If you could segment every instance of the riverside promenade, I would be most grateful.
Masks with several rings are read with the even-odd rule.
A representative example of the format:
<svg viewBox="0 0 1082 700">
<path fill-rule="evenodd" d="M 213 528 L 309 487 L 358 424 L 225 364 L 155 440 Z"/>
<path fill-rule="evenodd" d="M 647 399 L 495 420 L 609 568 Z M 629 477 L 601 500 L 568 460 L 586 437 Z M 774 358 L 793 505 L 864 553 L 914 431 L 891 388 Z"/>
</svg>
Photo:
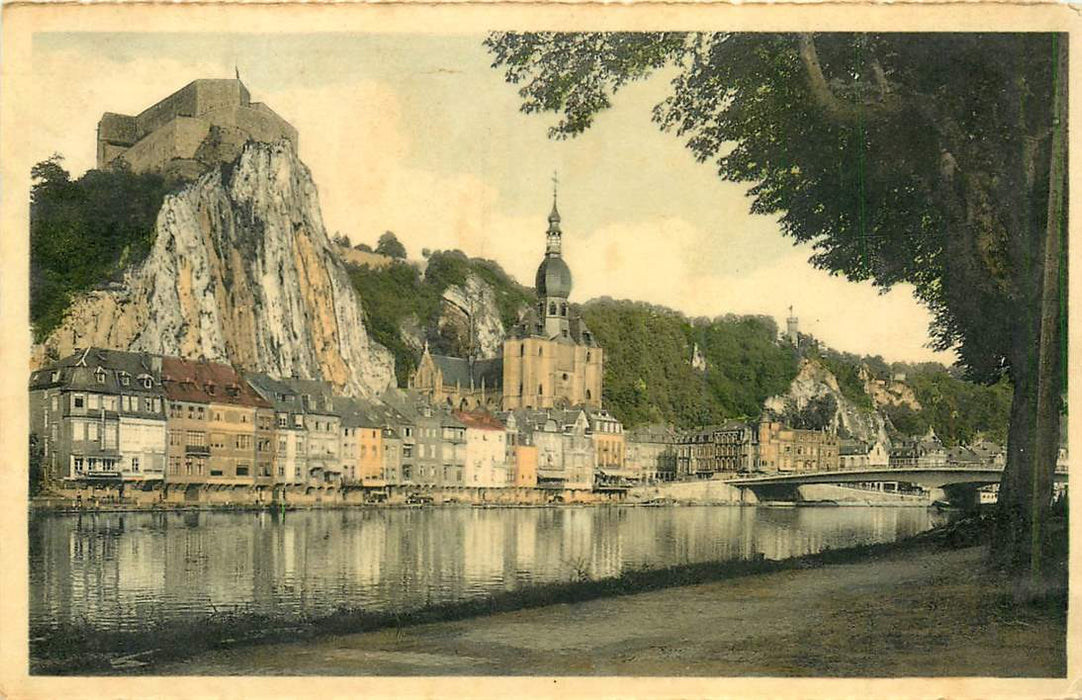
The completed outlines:
<svg viewBox="0 0 1082 700">
<path fill-rule="evenodd" d="M 186 660 L 154 666 L 153 674 L 238 675 L 455 675 L 796 676 L 877 677 L 934 676 L 1061 677 L 1066 674 L 1066 613 L 1061 601 L 1035 605 L 1015 605 L 1008 581 L 984 569 L 982 545 L 955 549 L 935 547 L 906 548 L 854 562 L 799 568 L 643 593 L 374 632 L 321 637 L 300 642 L 219 649 Z"/>
</svg>

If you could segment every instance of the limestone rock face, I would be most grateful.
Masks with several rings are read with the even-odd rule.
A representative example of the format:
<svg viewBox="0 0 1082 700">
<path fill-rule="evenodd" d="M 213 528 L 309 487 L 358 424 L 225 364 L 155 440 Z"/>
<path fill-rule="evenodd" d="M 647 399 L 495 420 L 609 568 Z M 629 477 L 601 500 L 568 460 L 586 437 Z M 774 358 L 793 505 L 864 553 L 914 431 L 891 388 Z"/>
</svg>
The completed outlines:
<svg viewBox="0 0 1082 700">
<path fill-rule="evenodd" d="M 830 395 L 834 400 L 836 409 L 829 428 L 831 432 L 870 443 L 880 439 L 888 444 L 884 420 L 878 411 L 871 411 L 860 408 L 844 396 L 833 373 L 819 362 L 811 359 L 804 359 L 786 394 L 769 398 L 763 403 L 766 409 L 782 415 L 790 406 L 802 411 L 811 401 Z"/>
<path fill-rule="evenodd" d="M 145 262 L 129 271 L 121 288 L 95 292 L 75 303 L 63 325 L 46 341 L 46 351 L 64 356 L 77 347 L 92 345 L 232 363 L 242 369 L 264 372 L 277 377 L 295 376 L 328 380 L 347 394 L 372 396 L 384 390 L 394 379 L 394 362 L 391 353 L 368 337 L 358 298 L 324 228 L 315 185 L 288 140 L 274 144 L 248 143 L 234 165 L 212 169 L 178 192 L 166 197 L 157 219 L 155 245 Z"/>
<path fill-rule="evenodd" d="M 450 285 L 444 291 L 442 297 L 442 306 L 439 327 L 445 334 L 448 327 L 453 328 L 453 334 L 463 346 L 463 357 L 468 352 L 470 345 L 471 326 L 476 353 L 481 357 L 495 357 L 500 355 L 506 334 L 500 315 L 495 292 L 492 287 L 475 274 L 470 274 L 462 285 Z"/>
</svg>

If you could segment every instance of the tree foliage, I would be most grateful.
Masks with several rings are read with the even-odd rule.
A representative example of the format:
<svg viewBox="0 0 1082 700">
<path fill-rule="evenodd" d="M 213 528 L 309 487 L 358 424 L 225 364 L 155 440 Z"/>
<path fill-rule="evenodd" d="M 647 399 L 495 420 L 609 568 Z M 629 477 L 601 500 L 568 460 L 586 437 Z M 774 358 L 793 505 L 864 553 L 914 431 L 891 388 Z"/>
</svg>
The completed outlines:
<svg viewBox="0 0 1082 700">
<path fill-rule="evenodd" d="M 943 367 L 933 369 L 928 368 L 908 373 L 906 383 L 913 391 L 922 409 L 916 412 L 904 404 L 885 407 L 884 412 L 897 432 L 909 436 L 925 434 L 931 426 L 947 446 L 970 444 L 979 438 L 984 438 L 1003 445 L 1007 438 L 1012 389 L 1008 381 L 1002 380 L 993 385 L 985 386 L 959 380 L 952 377 Z"/>
<path fill-rule="evenodd" d="M 145 259 L 154 242 L 156 217 L 166 193 L 166 185 L 160 175 L 136 174 L 124 169 L 91 170 L 75 181 L 64 168 L 59 154 L 33 166 L 30 217 L 30 315 L 36 341 L 41 340 L 60 324 L 73 298 L 118 276 L 124 269 Z"/>
<path fill-rule="evenodd" d="M 712 320 L 690 319 L 673 310 L 640 302 L 605 299 L 591 301 L 581 307 L 583 318 L 605 351 L 604 404 L 629 427 L 647 423 L 668 422 L 687 428 L 718 422 L 727 418 L 758 417 L 765 398 L 785 391 L 796 373 L 796 357 L 791 348 L 776 343 L 776 326 L 771 318 L 730 316 Z M 708 366 L 705 372 L 692 368 L 691 357 L 697 344 Z"/>
<path fill-rule="evenodd" d="M 390 231 L 386 231 L 378 240 L 375 251 L 376 253 L 403 260 L 408 256 L 404 245 L 400 243 L 394 233 Z"/>
</svg>

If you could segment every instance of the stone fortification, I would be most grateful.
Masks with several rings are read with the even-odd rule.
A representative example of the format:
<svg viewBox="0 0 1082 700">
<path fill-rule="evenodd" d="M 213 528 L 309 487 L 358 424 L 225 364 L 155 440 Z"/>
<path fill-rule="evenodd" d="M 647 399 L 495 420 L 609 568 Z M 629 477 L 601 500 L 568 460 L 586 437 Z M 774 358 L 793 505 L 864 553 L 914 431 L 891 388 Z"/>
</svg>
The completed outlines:
<svg viewBox="0 0 1082 700">
<path fill-rule="evenodd" d="M 290 141 L 296 151 L 298 138 L 296 129 L 264 104 L 251 102 L 249 91 L 239 79 L 199 79 L 135 116 L 105 113 L 98 125 L 97 168 L 102 169 L 123 163 L 136 172 L 154 171 L 183 179 L 193 179 L 213 164 L 234 162 L 248 141 L 271 143 L 284 139 Z"/>
</svg>

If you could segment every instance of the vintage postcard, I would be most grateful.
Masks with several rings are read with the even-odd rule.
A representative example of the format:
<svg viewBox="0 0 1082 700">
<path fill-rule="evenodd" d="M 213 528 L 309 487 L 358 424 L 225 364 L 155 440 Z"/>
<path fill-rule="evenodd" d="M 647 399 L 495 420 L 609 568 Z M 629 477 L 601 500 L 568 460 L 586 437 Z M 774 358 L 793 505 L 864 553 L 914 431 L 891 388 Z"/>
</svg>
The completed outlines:
<svg viewBox="0 0 1082 700">
<path fill-rule="evenodd" d="M 3 8 L 2 104 L 3 410 L 3 694 L 7 696 L 661 696 L 1067 697 L 1077 693 L 1070 613 L 1070 411 L 1069 173 L 1078 15 L 1066 5 L 805 6 L 689 5 L 9 5 Z"/>
</svg>

